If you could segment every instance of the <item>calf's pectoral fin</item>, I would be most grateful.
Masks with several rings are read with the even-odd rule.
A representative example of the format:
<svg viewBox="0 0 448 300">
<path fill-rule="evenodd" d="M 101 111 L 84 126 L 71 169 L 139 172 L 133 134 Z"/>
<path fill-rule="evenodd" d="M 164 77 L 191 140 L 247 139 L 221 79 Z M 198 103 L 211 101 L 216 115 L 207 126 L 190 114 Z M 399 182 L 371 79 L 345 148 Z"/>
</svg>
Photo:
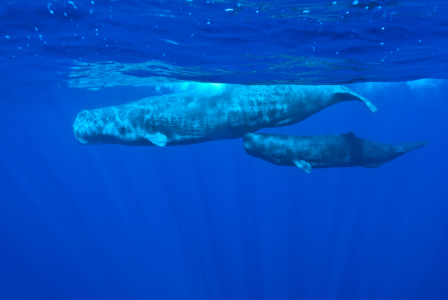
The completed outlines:
<svg viewBox="0 0 448 300">
<path fill-rule="evenodd" d="M 153 134 L 147 134 L 147 139 L 152 143 L 160 147 L 164 147 L 167 143 L 167 137 L 161 133 L 159 132 L 157 132 Z"/>
<path fill-rule="evenodd" d="M 294 161 L 293 161 L 295 165 L 307 173 L 311 173 L 312 169 L 312 166 L 307 162 L 303 160 L 296 160 Z"/>
</svg>

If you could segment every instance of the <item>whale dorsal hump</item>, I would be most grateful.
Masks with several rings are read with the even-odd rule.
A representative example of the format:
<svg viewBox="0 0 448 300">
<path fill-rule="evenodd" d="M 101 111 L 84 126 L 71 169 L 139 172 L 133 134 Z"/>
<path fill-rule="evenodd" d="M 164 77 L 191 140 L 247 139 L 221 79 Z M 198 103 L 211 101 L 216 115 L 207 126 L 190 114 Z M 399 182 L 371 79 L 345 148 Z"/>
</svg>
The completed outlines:
<svg viewBox="0 0 448 300">
<path fill-rule="evenodd" d="M 354 133 L 353 132 L 349 132 L 345 134 L 347 137 L 356 137 Z"/>
<path fill-rule="evenodd" d="M 312 169 L 312 166 L 307 162 L 303 160 L 295 160 L 294 163 L 295 165 L 307 173 L 311 173 Z"/>
<path fill-rule="evenodd" d="M 160 132 L 156 132 L 156 133 L 147 135 L 147 139 L 152 143 L 160 147 L 164 147 L 167 143 L 167 137 L 161 133 Z"/>
</svg>

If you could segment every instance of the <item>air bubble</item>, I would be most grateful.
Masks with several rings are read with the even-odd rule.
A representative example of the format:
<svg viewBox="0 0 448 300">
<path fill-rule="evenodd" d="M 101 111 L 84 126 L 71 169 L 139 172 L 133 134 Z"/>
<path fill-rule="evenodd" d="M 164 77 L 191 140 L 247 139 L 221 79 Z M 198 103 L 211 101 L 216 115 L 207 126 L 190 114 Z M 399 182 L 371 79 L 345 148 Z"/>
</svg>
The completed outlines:
<svg viewBox="0 0 448 300">
<path fill-rule="evenodd" d="M 74 9 L 78 9 L 77 8 L 74 2 L 72 1 L 68 1 L 67 3 L 72 5 Z"/>
</svg>

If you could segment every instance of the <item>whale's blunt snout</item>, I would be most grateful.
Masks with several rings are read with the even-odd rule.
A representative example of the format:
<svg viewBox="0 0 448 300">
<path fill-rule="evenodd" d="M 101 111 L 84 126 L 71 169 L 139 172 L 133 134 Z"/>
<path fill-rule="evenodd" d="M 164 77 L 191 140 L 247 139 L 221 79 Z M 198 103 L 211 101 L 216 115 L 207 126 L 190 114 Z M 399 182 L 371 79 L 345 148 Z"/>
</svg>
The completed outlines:
<svg viewBox="0 0 448 300">
<path fill-rule="evenodd" d="M 254 134 L 252 133 L 248 133 L 243 136 L 243 142 L 244 148 L 247 152 L 247 150 L 251 150 L 253 145 Z"/>
<path fill-rule="evenodd" d="M 245 140 L 243 141 L 250 140 L 253 138 L 254 134 L 252 133 L 247 133 L 243 136 L 243 140 Z"/>
<path fill-rule="evenodd" d="M 85 110 L 84 110 L 80 112 L 79 112 L 73 124 L 74 134 L 76 138 L 80 143 L 84 145 L 89 144 L 92 142 L 92 138 L 95 134 L 94 133 L 94 129 L 92 126 L 92 117 L 90 112 Z"/>
<path fill-rule="evenodd" d="M 255 134 L 251 133 L 246 133 L 243 137 L 243 141 L 244 143 L 253 141 L 253 140 L 255 136 Z"/>
<path fill-rule="evenodd" d="M 74 134 L 77 140 L 82 144 L 88 144 L 87 140 L 83 137 L 87 134 L 86 133 L 84 129 L 84 121 L 88 113 L 88 112 L 84 110 L 80 112 L 79 112 L 73 124 Z"/>
</svg>

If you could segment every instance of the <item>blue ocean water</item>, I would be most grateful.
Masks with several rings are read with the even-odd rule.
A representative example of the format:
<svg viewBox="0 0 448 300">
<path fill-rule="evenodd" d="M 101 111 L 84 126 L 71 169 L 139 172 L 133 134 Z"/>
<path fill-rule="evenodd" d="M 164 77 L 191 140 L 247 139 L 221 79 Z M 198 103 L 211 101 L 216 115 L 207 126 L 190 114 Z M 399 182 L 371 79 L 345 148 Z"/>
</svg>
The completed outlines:
<svg viewBox="0 0 448 300">
<path fill-rule="evenodd" d="M 448 3 L 441 1 L 316 1 L 312 3 L 280 1 L 259 3 L 246 1 L 46 1 L 10 1 L 0 4 L 0 299 L 448 299 L 448 124 L 448 58 Z M 265 129 L 260 132 L 294 135 L 320 135 L 353 132 L 361 138 L 387 143 L 428 140 L 432 143 L 373 170 L 359 167 L 318 169 L 309 175 L 295 167 L 279 167 L 245 154 L 241 139 L 224 140 L 178 147 L 131 147 L 120 145 L 83 146 L 74 138 L 72 125 L 78 111 L 126 103 L 146 97 L 205 87 L 207 82 L 250 84 L 344 84 L 376 104 L 377 114 L 355 101 L 336 104 L 293 126 Z"/>
</svg>

